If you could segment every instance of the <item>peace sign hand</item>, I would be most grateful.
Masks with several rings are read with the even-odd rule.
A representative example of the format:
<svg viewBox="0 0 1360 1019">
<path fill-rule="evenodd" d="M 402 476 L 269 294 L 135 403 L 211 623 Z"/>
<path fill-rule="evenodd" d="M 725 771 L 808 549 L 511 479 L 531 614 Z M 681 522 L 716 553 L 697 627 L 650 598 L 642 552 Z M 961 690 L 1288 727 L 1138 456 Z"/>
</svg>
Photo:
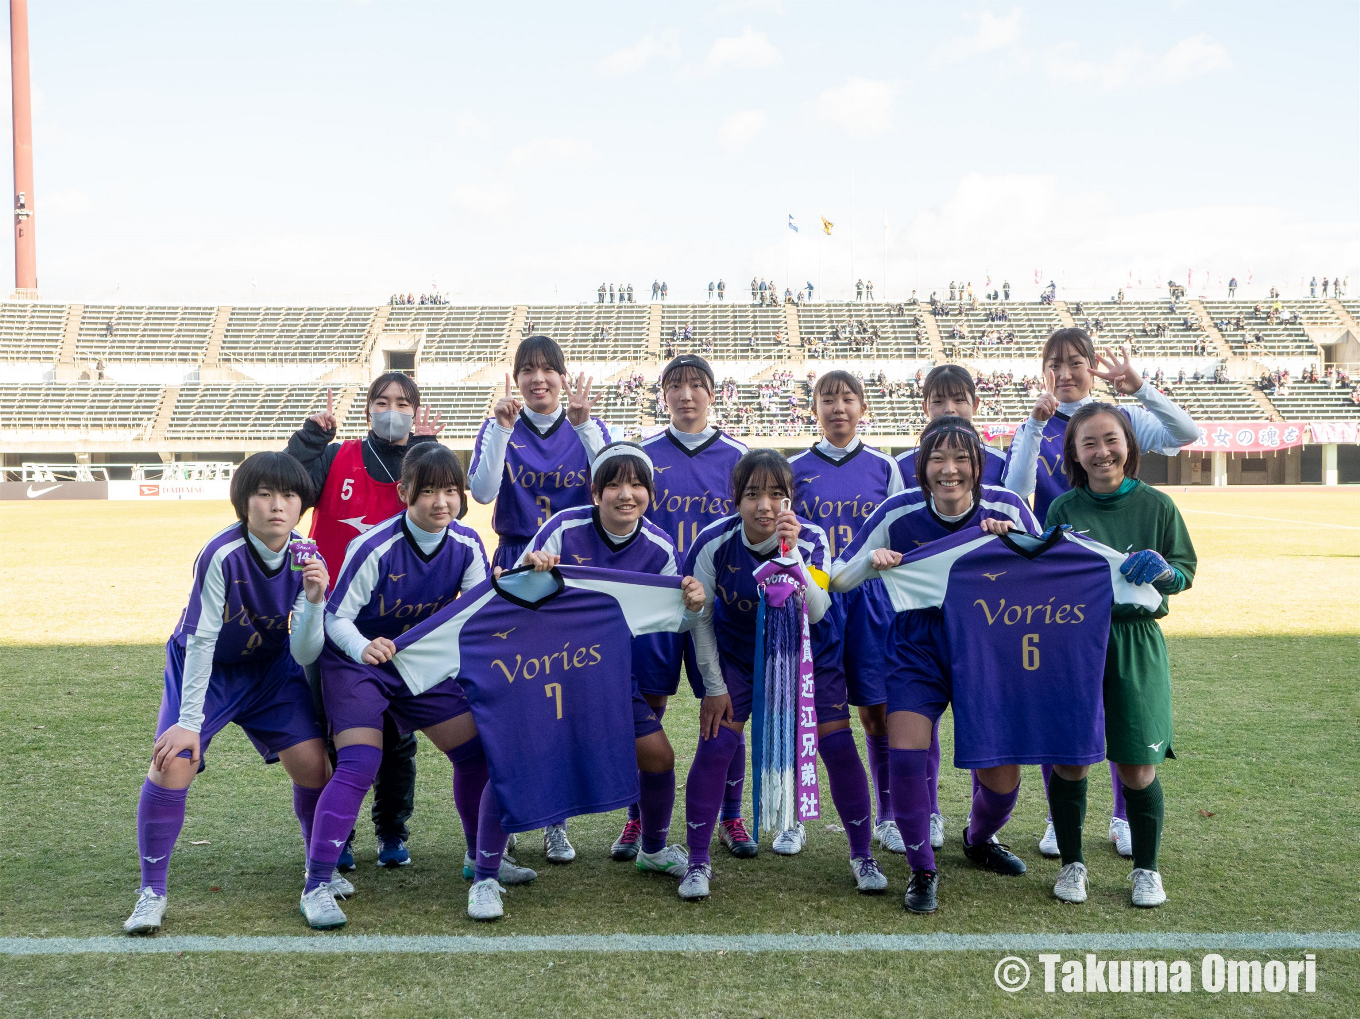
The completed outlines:
<svg viewBox="0 0 1360 1019">
<path fill-rule="evenodd" d="M 522 409 L 522 401 L 513 394 L 511 377 L 509 373 L 505 373 L 505 389 L 504 396 L 495 403 L 493 411 L 496 420 L 499 425 L 507 429 L 513 428 L 516 420 Z"/>
<path fill-rule="evenodd" d="M 573 426 L 579 426 L 585 424 L 589 419 L 591 410 L 597 398 L 591 398 L 591 389 L 593 382 L 593 377 L 588 377 L 581 373 L 577 377 L 574 383 L 569 384 L 568 393 L 569 399 L 567 413 L 567 418 Z"/>
<path fill-rule="evenodd" d="M 1128 347 L 1123 347 L 1122 352 L 1122 360 L 1109 348 L 1105 348 L 1104 355 L 1097 355 L 1097 365 L 1105 365 L 1109 369 L 1102 372 L 1098 367 L 1092 369 L 1092 374 L 1106 381 L 1117 392 L 1124 395 L 1132 395 L 1142 388 L 1144 381 L 1132 365 Z"/>
<path fill-rule="evenodd" d="M 440 411 L 436 410 L 432 413 L 428 407 L 423 406 L 417 410 L 414 419 L 413 434 L 420 436 L 428 435 L 437 436 L 442 430 L 444 426 L 441 419 L 442 415 Z"/>
<path fill-rule="evenodd" d="M 1045 390 L 1039 397 L 1032 412 L 1032 416 L 1036 421 L 1045 422 L 1051 418 L 1058 410 L 1058 401 L 1054 393 L 1056 385 L 1055 372 L 1051 368 L 1045 371 Z"/>
<path fill-rule="evenodd" d="M 333 412 L 333 390 L 327 389 L 327 404 L 326 409 L 309 416 L 308 420 L 316 424 L 325 432 L 334 433 L 337 428 L 337 420 Z"/>
</svg>

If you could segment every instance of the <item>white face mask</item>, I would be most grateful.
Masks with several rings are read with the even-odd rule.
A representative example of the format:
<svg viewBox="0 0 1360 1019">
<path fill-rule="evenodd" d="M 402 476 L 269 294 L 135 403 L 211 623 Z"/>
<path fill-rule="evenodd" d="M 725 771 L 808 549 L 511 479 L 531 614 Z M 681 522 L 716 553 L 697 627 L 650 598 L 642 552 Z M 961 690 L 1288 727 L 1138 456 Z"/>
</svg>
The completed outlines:
<svg viewBox="0 0 1360 1019">
<path fill-rule="evenodd" d="M 372 417 L 372 431 L 380 438 L 389 442 L 394 442 L 407 437 L 410 433 L 413 421 L 413 415 L 393 410 L 376 412 Z"/>
</svg>

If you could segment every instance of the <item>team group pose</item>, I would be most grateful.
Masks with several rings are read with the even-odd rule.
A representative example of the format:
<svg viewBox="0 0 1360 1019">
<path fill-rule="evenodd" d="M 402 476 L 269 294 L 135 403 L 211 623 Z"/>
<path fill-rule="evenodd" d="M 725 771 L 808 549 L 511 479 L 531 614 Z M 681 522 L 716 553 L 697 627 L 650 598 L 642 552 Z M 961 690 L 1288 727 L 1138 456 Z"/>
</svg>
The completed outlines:
<svg viewBox="0 0 1360 1019">
<path fill-rule="evenodd" d="M 339 901 L 356 893 L 338 866 L 385 753 L 419 730 L 451 761 L 453 802 L 463 824 L 469 917 L 485 921 L 503 916 L 505 890 L 538 877 L 506 853 L 511 834 L 542 828 L 548 861 L 570 863 L 569 816 L 628 807 L 628 821 L 608 852 L 642 872 L 673 877 L 686 902 L 711 896 L 713 839 L 740 860 L 760 851 L 741 814 L 761 595 L 754 571 L 782 555 L 802 570 L 811 641 L 819 757 L 847 839 L 854 888 L 869 895 L 889 886 L 871 845 L 906 856 L 910 871 L 903 905 L 915 914 L 939 909 L 939 718 L 953 707 L 955 766 L 972 771 L 973 796 L 961 846 L 971 864 L 1013 878 L 1027 866 L 998 838 L 1018 798 L 1022 765 L 1042 765 L 1051 818 L 1040 851 L 1062 857 L 1054 895 L 1075 904 L 1088 896 L 1082 837 L 1090 765 L 1109 759 L 1117 801 L 1110 837 L 1134 862 L 1132 904 L 1155 907 L 1167 899 L 1157 862 L 1165 806 L 1155 767 L 1173 753 L 1169 665 L 1158 620 L 1195 575 L 1195 551 L 1173 501 L 1137 479 L 1140 452 L 1175 450 L 1199 437 L 1193 421 L 1135 373 L 1127 355 L 1097 354 L 1083 330 L 1059 329 L 1044 346 L 1045 390 L 1005 455 L 983 443 L 971 422 L 979 400 L 968 370 L 942 364 L 925 379 L 921 444 L 895 460 L 858 436 L 868 406 L 861 380 L 846 371 L 824 372 L 811 396 L 822 439 L 794 457 L 747 447 L 707 423 L 715 376 L 704 358 L 683 354 L 666 365 L 660 383 L 671 423 L 643 442 L 614 442 L 592 409 L 591 379 L 571 380 L 561 348 L 545 335 L 521 342 L 503 394 L 477 436 L 468 473 L 425 421 L 412 433 L 420 393 L 403 375 L 369 391 L 370 444 L 327 446 L 335 421 L 313 419 L 287 453 L 254 454 L 231 481 L 237 522 L 211 539 L 197 558 L 190 600 L 167 646 L 165 682 L 152 759 L 138 809 L 139 897 L 126 931 L 154 932 L 166 914 L 168 861 L 184 818 L 187 792 L 213 735 L 235 720 L 265 757 L 288 770 L 307 857 L 300 911 L 315 929 L 345 924 Z M 345 543 L 308 556 L 293 528 L 317 494 L 333 519 L 334 479 L 395 470 L 390 489 L 366 487 L 365 507 L 391 510 Z M 683 669 L 699 702 L 699 742 L 684 785 L 685 847 L 667 843 L 676 795 L 675 754 L 662 723 Z M 491 559 L 463 517 L 468 497 L 494 505 L 497 548 Z M 775 853 L 796 856 L 808 837 L 801 822 L 771 838 Z M 1094 402 L 1097 378 L 1138 407 Z M 867 772 L 849 725 L 854 704 L 866 733 Z M 316 705 L 304 669 L 317 673 Z"/>
</svg>

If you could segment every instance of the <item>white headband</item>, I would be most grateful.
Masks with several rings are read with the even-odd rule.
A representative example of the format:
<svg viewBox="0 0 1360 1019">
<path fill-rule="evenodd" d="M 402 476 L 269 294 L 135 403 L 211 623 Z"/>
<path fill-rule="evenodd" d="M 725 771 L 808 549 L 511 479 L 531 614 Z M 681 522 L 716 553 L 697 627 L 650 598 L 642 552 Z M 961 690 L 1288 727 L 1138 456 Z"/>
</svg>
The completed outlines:
<svg viewBox="0 0 1360 1019">
<path fill-rule="evenodd" d="M 650 474 L 654 474 L 653 464 L 646 452 L 638 445 L 626 442 L 617 442 L 606 446 L 597 456 L 591 465 L 591 478 L 593 482 L 602 464 L 612 458 L 620 456 L 630 456 L 635 457 L 645 463 Z"/>
</svg>

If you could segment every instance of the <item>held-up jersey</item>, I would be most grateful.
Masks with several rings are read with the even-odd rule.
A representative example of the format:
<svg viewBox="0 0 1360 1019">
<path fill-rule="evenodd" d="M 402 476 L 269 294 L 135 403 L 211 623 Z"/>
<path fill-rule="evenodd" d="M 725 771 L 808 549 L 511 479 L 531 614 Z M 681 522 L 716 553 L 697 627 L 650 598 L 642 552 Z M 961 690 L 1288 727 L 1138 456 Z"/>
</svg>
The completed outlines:
<svg viewBox="0 0 1360 1019">
<path fill-rule="evenodd" d="M 456 521 L 450 524 L 440 545 L 427 555 L 422 551 L 411 532 L 404 512 L 374 527 L 350 542 L 339 577 L 331 592 L 326 612 L 350 621 L 367 640 L 382 637 L 393 639 L 457 598 L 460 592 L 480 584 L 489 574 L 486 554 L 476 531 Z"/>
<path fill-rule="evenodd" d="M 633 637 L 643 634 L 682 630 L 692 621 L 684 609 L 680 578 L 563 566 L 548 572 L 519 571 L 488 580 L 394 640 L 399 649 L 392 662 L 412 692 L 419 694 L 452 675 L 466 693 L 489 762 L 490 780 L 502 810 L 502 825 L 511 833 L 541 827 L 561 817 L 616 809 L 635 802 L 639 793 L 633 723 L 631 670 Z"/>
<path fill-rule="evenodd" d="M 542 433 L 521 411 L 508 439 L 504 468 L 493 514 L 493 528 L 504 544 L 527 543 L 532 536 L 555 512 L 575 506 L 591 504 L 589 454 L 564 412 Z M 482 454 L 484 432 L 496 425 L 494 417 L 484 421 L 476 439 L 468 476 L 475 474 Z M 590 418 L 601 430 L 604 444 L 609 441 L 608 427 L 600 418 Z"/>
<path fill-rule="evenodd" d="M 731 493 L 731 472 L 736 463 L 747 450 L 745 445 L 717 430 L 709 439 L 692 449 L 686 447 L 667 430 L 642 441 L 641 445 L 653 462 L 655 496 L 646 516 L 675 543 L 678 554 L 685 555 L 694 543 L 700 531 L 718 519 L 733 512 Z"/>
<path fill-rule="evenodd" d="M 982 443 L 983 459 L 982 481 L 984 485 L 1002 486 L 1006 460 L 1006 452 Z M 916 466 L 919 446 L 898 456 L 897 460 L 906 488 L 917 487 Z"/>
<path fill-rule="evenodd" d="M 956 768 L 981 768 L 1007 764 L 1092 764 L 1105 759 L 1103 680 L 1112 609 L 1117 604 L 1158 608 L 1162 597 L 1151 585 L 1131 586 L 1118 571 L 1125 555 L 1070 531 L 1056 529 L 1039 538 L 1027 535 L 991 536 L 967 529 L 907 555 L 901 565 L 880 574 L 896 612 L 938 608 L 943 615 L 952 677 Z"/>
<path fill-rule="evenodd" d="M 827 533 L 830 556 L 835 557 L 850 544 L 855 534 L 883 500 L 903 489 L 903 482 L 896 463 L 890 455 L 857 440 L 855 447 L 839 459 L 832 459 L 816 445 L 791 457 L 789 462 L 794 474 L 793 512 L 822 528 Z"/>
</svg>

